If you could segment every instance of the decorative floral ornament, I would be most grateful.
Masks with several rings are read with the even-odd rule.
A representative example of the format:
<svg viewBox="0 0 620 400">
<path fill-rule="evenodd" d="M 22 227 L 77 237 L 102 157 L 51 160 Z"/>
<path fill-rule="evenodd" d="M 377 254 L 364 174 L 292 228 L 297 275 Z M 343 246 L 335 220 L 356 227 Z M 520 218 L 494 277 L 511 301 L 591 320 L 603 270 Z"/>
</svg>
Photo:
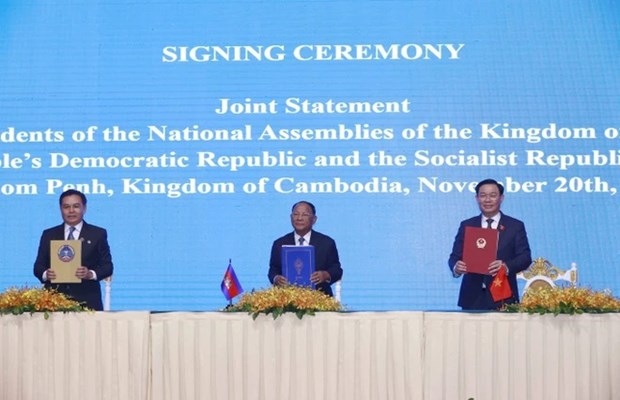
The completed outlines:
<svg viewBox="0 0 620 400">
<path fill-rule="evenodd" d="M 81 305 L 76 301 L 69 299 L 63 294 L 51 289 L 22 287 L 24 288 L 17 288 L 13 287 L 0 294 L 0 315 L 5 314 L 9 314 L 18 315 L 28 313 L 43 312 L 45 319 L 49 319 L 49 312 L 77 312 L 88 311 L 89 309 Z"/>
<path fill-rule="evenodd" d="M 327 311 L 336 312 L 343 311 L 342 305 L 335 299 L 319 291 L 303 287 L 289 285 L 287 286 L 275 286 L 265 289 L 244 294 L 237 304 L 228 307 L 223 311 L 232 312 L 248 312 L 255 320 L 260 313 L 268 314 L 272 314 L 274 319 L 286 312 L 294 312 L 300 320 L 304 315 L 313 315 L 317 312 Z"/>
<path fill-rule="evenodd" d="M 561 288 L 544 288 L 532 290 L 525 293 L 520 304 L 515 304 L 505 305 L 502 311 L 511 312 L 522 312 L 543 314 L 547 313 L 560 314 L 603 313 L 615 313 L 620 312 L 620 299 L 616 298 L 608 291 L 594 291 L 590 289 L 573 287 Z"/>
</svg>

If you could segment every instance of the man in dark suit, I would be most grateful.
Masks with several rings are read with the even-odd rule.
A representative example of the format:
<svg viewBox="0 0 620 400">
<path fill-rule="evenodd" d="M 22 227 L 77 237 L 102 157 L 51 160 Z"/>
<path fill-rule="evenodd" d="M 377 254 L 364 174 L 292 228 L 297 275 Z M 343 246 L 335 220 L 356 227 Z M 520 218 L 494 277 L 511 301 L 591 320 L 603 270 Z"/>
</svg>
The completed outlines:
<svg viewBox="0 0 620 400">
<path fill-rule="evenodd" d="M 272 246 L 270 260 L 270 266 L 268 275 L 270 282 L 276 285 L 283 285 L 288 283 L 286 279 L 282 274 L 281 249 L 283 245 L 311 245 L 315 247 L 315 271 L 311 276 L 311 280 L 315 285 L 316 289 L 332 296 L 331 284 L 341 279 L 343 273 L 335 241 L 330 237 L 312 229 L 317 220 L 315 205 L 306 201 L 301 201 L 293 205 L 290 217 L 294 231 L 275 240 Z"/>
<path fill-rule="evenodd" d="M 502 213 L 500 207 L 504 197 L 504 186 L 492 179 L 487 179 L 478 183 L 476 187 L 476 199 L 482 214 L 462 221 L 458 230 L 449 259 L 449 265 L 454 277 L 463 277 L 460 289 L 458 304 L 463 310 L 494 310 L 500 308 L 503 304 L 518 303 L 519 298 L 516 274 L 528 268 L 532 261 L 527 235 L 523 222 Z M 491 262 L 488 268 L 489 275 L 468 273 L 466 262 L 462 262 L 465 226 L 499 229 L 499 237 L 497 259 Z M 489 289 L 494 276 L 498 273 L 501 268 L 505 269 L 507 278 L 512 292 L 512 297 L 498 302 L 494 301 Z"/>
<path fill-rule="evenodd" d="M 71 189 L 62 193 L 59 200 L 61 215 L 64 221 L 61 225 L 44 230 L 41 236 L 37 257 L 34 264 L 34 275 L 48 288 L 53 288 L 79 302 L 91 309 L 99 311 L 103 309 L 101 294 L 100 281 L 112 275 L 113 271 L 112 259 L 105 229 L 86 223 L 83 219 L 86 209 L 87 198 L 84 194 L 76 190 Z M 80 240 L 82 244 L 81 255 L 81 266 L 77 268 L 75 276 L 81 279 L 81 283 L 66 283 L 52 284 L 51 280 L 56 279 L 56 273 L 51 268 L 50 240 L 71 240 L 69 239 Z"/>
</svg>

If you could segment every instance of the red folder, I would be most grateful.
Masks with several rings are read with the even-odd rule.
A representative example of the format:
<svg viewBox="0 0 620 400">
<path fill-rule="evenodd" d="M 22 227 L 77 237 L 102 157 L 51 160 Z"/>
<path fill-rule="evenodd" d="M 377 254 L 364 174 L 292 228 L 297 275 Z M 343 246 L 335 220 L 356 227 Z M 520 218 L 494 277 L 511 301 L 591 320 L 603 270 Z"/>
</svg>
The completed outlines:
<svg viewBox="0 0 620 400">
<path fill-rule="evenodd" d="M 466 226 L 464 236 L 463 260 L 466 264 L 468 273 L 476 273 L 489 275 L 488 269 L 491 262 L 496 260 L 498 247 L 499 231 L 495 229 Z"/>
</svg>

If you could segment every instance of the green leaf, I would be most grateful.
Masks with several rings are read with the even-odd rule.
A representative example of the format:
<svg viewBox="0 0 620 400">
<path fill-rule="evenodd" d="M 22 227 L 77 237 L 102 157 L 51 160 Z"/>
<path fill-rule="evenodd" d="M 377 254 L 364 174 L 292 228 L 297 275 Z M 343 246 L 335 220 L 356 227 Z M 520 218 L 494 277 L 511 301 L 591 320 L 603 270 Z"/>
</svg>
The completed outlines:
<svg viewBox="0 0 620 400">
<path fill-rule="evenodd" d="M 284 311 L 284 310 L 280 308 L 277 308 L 272 311 L 274 320 L 280 316 Z"/>
</svg>

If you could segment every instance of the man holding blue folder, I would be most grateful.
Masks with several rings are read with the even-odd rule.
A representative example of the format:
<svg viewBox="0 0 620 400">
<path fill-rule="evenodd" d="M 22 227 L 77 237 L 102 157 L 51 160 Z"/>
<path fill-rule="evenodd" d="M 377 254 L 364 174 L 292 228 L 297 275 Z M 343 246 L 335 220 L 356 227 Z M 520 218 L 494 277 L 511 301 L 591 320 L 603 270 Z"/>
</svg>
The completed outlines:
<svg viewBox="0 0 620 400">
<path fill-rule="evenodd" d="M 316 289 L 332 296 L 331 283 L 340 280 L 343 274 L 335 241 L 330 237 L 312 229 L 317 220 L 316 209 L 312 203 L 305 201 L 301 201 L 293 205 L 290 217 L 294 231 L 275 240 L 272 246 L 270 260 L 270 266 L 268 275 L 270 282 L 276 285 L 282 285 L 290 283 L 283 274 L 282 257 L 282 248 L 289 246 L 314 246 L 314 271 L 310 276 L 310 280 Z"/>
</svg>

